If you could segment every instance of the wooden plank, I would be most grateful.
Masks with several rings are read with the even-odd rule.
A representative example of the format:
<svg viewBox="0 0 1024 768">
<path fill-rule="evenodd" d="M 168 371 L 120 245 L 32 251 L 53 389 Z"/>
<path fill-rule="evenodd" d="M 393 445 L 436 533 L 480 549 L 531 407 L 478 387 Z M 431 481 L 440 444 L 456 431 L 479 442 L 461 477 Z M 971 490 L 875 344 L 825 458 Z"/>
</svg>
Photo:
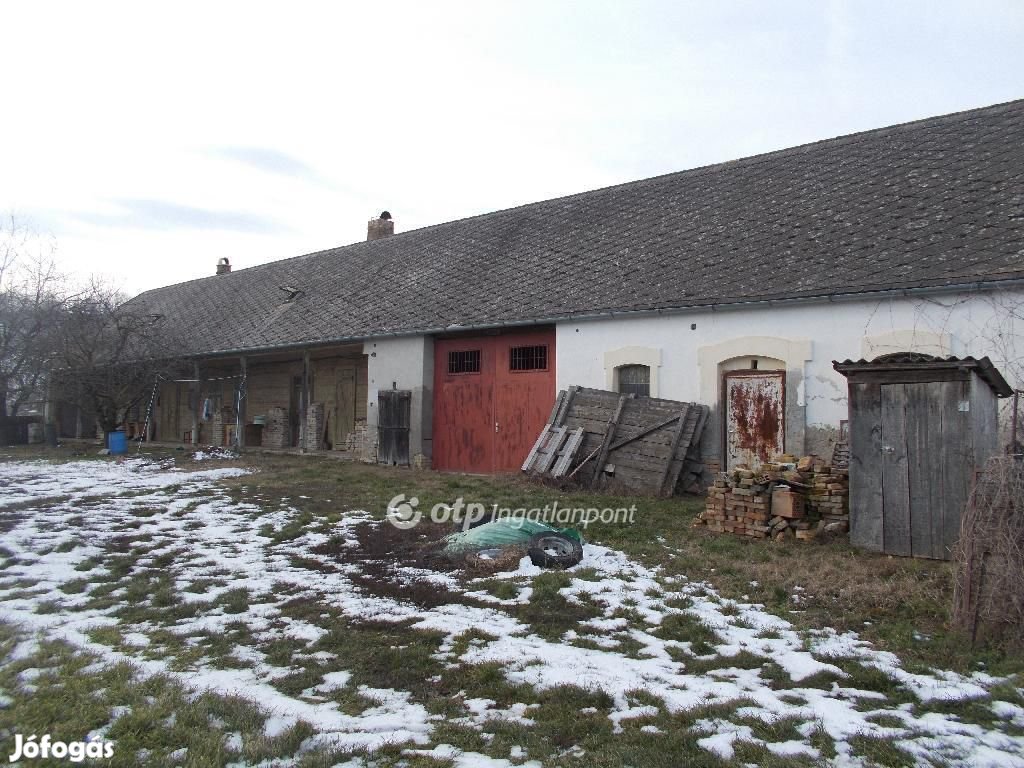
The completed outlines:
<svg viewBox="0 0 1024 768">
<path fill-rule="evenodd" d="M 852 545 L 872 551 L 881 552 L 883 548 L 883 525 L 881 454 L 881 426 L 879 422 L 881 410 L 881 390 L 879 385 L 871 383 L 850 383 L 848 388 L 850 416 L 850 541 Z"/>
<path fill-rule="evenodd" d="M 611 448 L 611 444 L 614 438 L 618 419 L 622 412 L 625 402 L 633 397 L 632 395 L 620 394 L 617 407 L 611 419 L 608 423 L 601 449 L 598 454 L 590 483 L 591 487 L 596 487 L 601 479 L 606 462 Z"/>
<path fill-rule="evenodd" d="M 941 477 L 938 472 L 939 463 L 930 449 L 940 436 L 941 426 L 938 422 L 938 402 L 936 398 L 940 393 L 933 388 L 943 386 L 935 383 L 903 384 L 907 396 L 906 407 L 906 424 L 909 512 L 911 550 L 914 557 L 941 557 L 935 553 L 937 547 L 941 553 L 941 535 L 936 542 L 933 538 L 933 522 L 936 518 L 941 519 L 940 499 L 935 496 L 935 492 L 941 493 Z"/>
<path fill-rule="evenodd" d="M 559 407 L 555 414 L 555 418 L 552 423 L 556 426 L 563 426 L 567 415 L 571 412 L 575 398 L 580 388 L 579 386 L 570 386 L 565 395 L 562 399 Z"/>
<path fill-rule="evenodd" d="M 969 382 L 949 382 L 942 384 L 940 404 L 941 421 L 940 436 L 932 448 L 934 457 L 940 466 L 943 479 L 943 495 L 941 501 L 941 542 L 940 557 L 950 560 L 952 551 L 959 537 L 962 516 L 973 480 L 974 467 L 972 461 L 973 446 L 969 432 L 970 412 L 960 410 L 961 404 L 969 398 Z"/>
<path fill-rule="evenodd" d="M 688 426 L 691 433 L 695 425 L 695 414 L 688 425 L 688 419 L 691 415 L 689 406 L 685 406 L 680 412 L 679 419 L 667 461 L 665 461 L 661 477 L 658 486 L 658 493 L 662 496 L 671 495 L 671 489 L 666 493 L 666 485 L 670 479 L 674 480 L 678 476 L 678 472 L 682 465 L 681 457 L 673 473 L 673 464 L 675 464 L 675 456 Z M 683 452 L 688 448 L 688 439 Z"/>
<path fill-rule="evenodd" d="M 562 390 L 557 393 L 551 412 L 547 421 L 547 425 L 557 424 L 561 410 L 562 405 L 567 395 L 567 391 Z"/>
<path fill-rule="evenodd" d="M 549 436 L 550 424 L 542 430 L 521 467 L 521 471 L 525 472 L 530 471 L 532 465 L 541 448 Z"/>
<path fill-rule="evenodd" d="M 568 435 L 569 431 L 566 427 L 551 427 L 549 430 L 549 439 L 541 449 L 535 460 L 534 469 L 538 474 L 544 474 L 548 472 L 553 464 L 563 443 Z"/>
<path fill-rule="evenodd" d="M 607 430 L 608 419 L 598 421 L 590 419 L 581 419 L 570 413 L 561 425 L 574 429 L 578 427 L 583 427 L 586 432 L 600 435 L 602 439 Z"/>
<path fill-rule="evenodd" d="M 682 434 L 681 440 L 675 451 L 671 462 L 668 468 L 668 473 L 663 486 L 663 495 L 669 496 L 673 494 L 688 460 L 692 446 L 698 444 L 709 414 L 709 409 L 702 405 L 691 405 L 688 410 L 688 414 Z"/>
<path fill-rule="evenodd" d="M 944 527 L 946 515 L 944 511 L 947 481 L 945 476 L 946 472 L 940 457 L 944 450 L 943 424 L 944 390 L 951 384 L 943 382 L 932 382 L 926 385 L 928 430 L 927 435 L 926 454 L 921 460 L 922 469 L 928 473 L 928 481 L 930 488 L 928 499 L 929 509 L 926 520 L 929 528 L 930 547 L 928 556 L 937 559 L 947 559 L 951 556 L 944 543 L 945 537 Z M 959 515 L 956 515 L 957 535 L 959 531 Z"/>
<path fill-rule="evenodd" d="M 584 433 L 582 429 L 577 429 L 570 433 L 561 452 L 550 473 L 552 477 L 557 478 L 563 477 L 569 470 L 582 442 Z"/>
<path fill-rule="evenodd" d="M 627 444 L 634 442 L 651 433 L 668 426 L 680 418 L 679 412 L 676 415 L 668 419 L 659 422 L 633 435 L 618 441 L 610 447 L 610 450 L 615 450 Z"/>
<path fill-rule="evenodd" d="M 911 555 L 910 507 L 907 450 L 907 384 L 887 384 L 881 386 L 882 474 L 883 540 L 883 552 L 904 556 Z"/>
</svg>

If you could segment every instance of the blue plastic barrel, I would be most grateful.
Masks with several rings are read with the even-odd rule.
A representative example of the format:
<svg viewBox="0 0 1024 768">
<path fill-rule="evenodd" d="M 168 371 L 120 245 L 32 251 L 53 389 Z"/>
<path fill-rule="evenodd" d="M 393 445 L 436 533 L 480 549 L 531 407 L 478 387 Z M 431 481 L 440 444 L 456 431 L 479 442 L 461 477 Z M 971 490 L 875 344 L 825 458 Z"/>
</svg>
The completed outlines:
<svg viewBox="0 0 1024 768">
<path fill-rule="evenodd" d="M 127 450 L 127 440 L 125 431 L 116 431 L 108 433 L 108 447 L 111 455 L 116 455 L 126 454 Z"/>
</svg>

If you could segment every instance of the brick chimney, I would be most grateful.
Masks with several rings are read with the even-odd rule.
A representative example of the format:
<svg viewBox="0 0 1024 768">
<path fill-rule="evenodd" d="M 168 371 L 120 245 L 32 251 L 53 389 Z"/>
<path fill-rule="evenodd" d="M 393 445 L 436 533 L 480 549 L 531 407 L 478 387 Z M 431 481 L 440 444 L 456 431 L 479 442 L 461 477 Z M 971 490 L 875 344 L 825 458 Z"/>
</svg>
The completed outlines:
<svg viewBox="0 0 1024 768">
<path fill-rule="evenodd" d="M 218 260 L 216 267 L 216 275 L 226 274 L 231 272 L 231 266 L 229 261 L 227 257 L 223 257 Z"/>
<path fill-rule="evenodd" d="M 394 234 L 394 222 L 389 212 L 385 210 L 381 213 L 379 217 L 368 221 L 367 236 L 367 241 L 377 240 Z"/>
</svg>

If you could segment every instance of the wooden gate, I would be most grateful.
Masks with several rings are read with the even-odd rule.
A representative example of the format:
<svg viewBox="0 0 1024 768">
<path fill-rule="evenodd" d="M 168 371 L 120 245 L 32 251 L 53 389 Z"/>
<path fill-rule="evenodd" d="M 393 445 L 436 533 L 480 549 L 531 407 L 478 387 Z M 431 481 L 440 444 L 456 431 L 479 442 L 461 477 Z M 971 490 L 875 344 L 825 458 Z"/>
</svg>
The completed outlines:
<svg viewBox="0 0 1024 768">
<path fill-rule="evenodd" d="M 545 426 L 555 398 L 555 335 L 553 329 L 488 336 L 435 340 L 434 412 L 433 417 L 433 465 L 434 469 L 488 473 L 518 471 L 540 432 Z"/>
<path fill-rule="evenodd" d="M 378 394 L 378 462 L 391 465 L 409 465 L 409 434 L 411 419 L 411 392 L 406 390 L 381 390 Z"/>
<path fill-rule="evenodd" d="M 784 408 L 784 371 L 741 370 L 727 372 L 724 377 L 726 446 L 726 465 L 729 470 L 739 464 L 756 466 L 784 452 L 785 419 Z"/>
</svg>

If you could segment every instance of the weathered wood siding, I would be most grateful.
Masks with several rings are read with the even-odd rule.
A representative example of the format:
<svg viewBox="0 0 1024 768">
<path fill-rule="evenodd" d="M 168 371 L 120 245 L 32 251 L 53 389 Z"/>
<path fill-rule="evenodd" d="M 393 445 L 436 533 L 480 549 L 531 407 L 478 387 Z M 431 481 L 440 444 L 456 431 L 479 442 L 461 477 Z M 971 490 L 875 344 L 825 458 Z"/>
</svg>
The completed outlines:
<svg viewBox="0 0 1024 768">
<path fill-rule="evenodd" d="M 968 371 L 946 372 L 936 381 L 934 374 L 917 370 L 878 373 L 849 378 L 850 422 L 851 543 L 861 548 L 898 555 L 948 560 L 959 534 L 961 517 L 976 473 L 998 449 L 996 397 L 991 388 L 976 375 Z"/>
</svg>

